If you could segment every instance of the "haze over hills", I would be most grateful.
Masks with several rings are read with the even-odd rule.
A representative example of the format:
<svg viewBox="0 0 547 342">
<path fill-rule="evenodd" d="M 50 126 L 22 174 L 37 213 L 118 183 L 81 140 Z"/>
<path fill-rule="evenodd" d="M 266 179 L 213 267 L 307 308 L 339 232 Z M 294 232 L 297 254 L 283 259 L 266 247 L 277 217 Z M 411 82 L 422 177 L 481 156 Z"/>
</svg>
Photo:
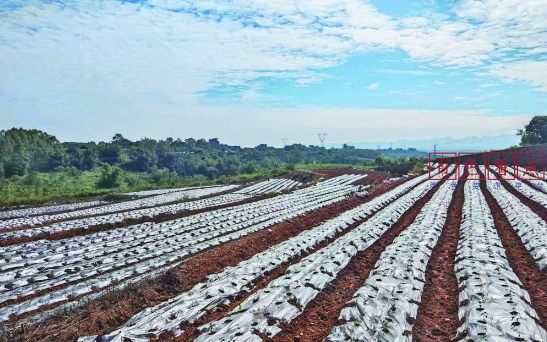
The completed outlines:
<svg viewBox="0 0 547 342">
<path fill-rule="evenodd" d="M 406 149 L 409 148 L 415 148 L 418 150 L 428 152 L 433 150 L 433 146 L 437 144 L 437 151 L 458 152 L 464 152 L 487 151 L 494 149 L 501 149 L 509 147 L 513 145 L 518 145 L 520 141 L 520 137 L 515 135 L 505 134 L 490 136 L 475 136 L 457 139 L 448 136 L 442 138 L 409 140 L 405 139 L 397 140 L 392 142 L 384 141 L 366 141 L 354 143 L 350 142 L 345 143 L 357 148 L 376 149 L 378 148 L 383 149 L 389 148 L 391 145 L 393 149 L 400 148 Z M 326 147 L 342 148 L 343 144 L 326 144 Z"/>
</svg>

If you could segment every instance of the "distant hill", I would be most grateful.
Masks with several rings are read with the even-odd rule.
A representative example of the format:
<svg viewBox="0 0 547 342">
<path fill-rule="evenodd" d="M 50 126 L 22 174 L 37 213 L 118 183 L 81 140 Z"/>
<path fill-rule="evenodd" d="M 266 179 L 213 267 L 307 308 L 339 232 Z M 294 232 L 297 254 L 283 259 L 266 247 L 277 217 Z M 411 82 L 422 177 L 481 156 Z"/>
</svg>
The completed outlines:
<svg viewBox="0 0 547 342">
<path fill-rule="evenodd" d="M 488 151 L 492 149 L 504 149 L 520 143 L 520 137 L 515 135 L 502 134 L 491 136 L 476 136 L 456 139 L 448 136 L 448 137 L 429 139 L 420 139 L 412 140 L 404 139 L 391 142 L 385 141 L 359 142 L 355 143 L 351 142 L 346 142 L 347 145 L 355 146 L 355 148 L 374 149 L 380 148 L 381 149 L 387 149 L 392 145 L 392 149 L 401 148 L 415 148 L 420 151 L 433 152 L 433 146 L 437 144 L 437 151 L 460 152 L 469 152 Z M 327 144 L 327 147 L 341 148 L 344 144 Z"/>
</svg>

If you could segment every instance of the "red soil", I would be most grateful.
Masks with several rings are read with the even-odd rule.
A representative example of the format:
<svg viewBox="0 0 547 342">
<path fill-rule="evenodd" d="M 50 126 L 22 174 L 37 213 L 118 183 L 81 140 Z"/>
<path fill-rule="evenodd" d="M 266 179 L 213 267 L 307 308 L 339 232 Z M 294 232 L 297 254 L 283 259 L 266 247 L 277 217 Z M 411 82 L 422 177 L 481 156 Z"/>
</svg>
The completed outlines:
<svg viewBox="0 0 547 342">
<path fill-rule="evenodd" d="M 143 209 L 152 208 L 159 206 L 169 205 L 186 202 L 184 199 L 180 201 L 176 201 L 160 204 L 162 205 L 149 206 L 141 207 L 137 209 L 128 209 L 111 212 L 104 214 L 96 214 L 72 217 L 70 218 L 57 220 L 45 221 L 38 225 L 24 225 L 17 227 L 2 230 L 2 233 L 16 231 L 45 226 L 55 223 L 75 220 L 77 219 L 94 217 L 112 214 L 120 213 Z M 121 222 L 115 225 L 123 226 L 125 224 L 136 224 L 126 222 L 146 220 L 142 222 L 159 222 L 155 220 L 157 218 L 161 220 L 160 215 L 153 218 L 144 217 L 140 219 L 130 219 L 125 222 Z M 232 189 L 226 191 L 212 194 L 193 199 L 190 201 L 195 201 L 214 197 L 231 193 L 238 189 Z M 207 211 L 217 209 L 217 207 L 210 207 L 205 209 L 195 210 L 189 215 L 202 211 Z M 88 209 L 105 206 L 113 203 L 108 203 L 83 209 Z M 246 200 L 234 203 L 229 203 L 228 206 L 244 203 Z M 54 215 L 72 211 L 72 210 L 67 211 L 51 213 L 51 215 Z M 15 243 L 19 243 L 36 240 L 33 237 L 33 240 L 28 240 L 17 242 Z M 188 215 L 186 211 L 180 211 L 184 215 Z M 153 196 L 144 196 L 139 198 L 140 199 Z M 1 245 L 4 241 L 0 241 L 0 246 L 7 246 L 5 245 Z M 164 214 L 167 216 L 173 216 L 170 214 Z M 119 201 L 122 202 L 126 202 L 129 200 Z M 224 207 L 221 204 L 219 208 Z M 254 201 L 257 199 L 251 199 Z"/>
<path fill-rule="evenodd" d="M 203 325 L 219 319 L 223 317 L 237 307 L 241 303 L 254 293 L 267 286 L 269 282 L 284 275 L 287 268 L 299 262 L 304 258 L 320 249 L 325 247 L 340 237 L 345 235 L 366 221 L 371 218 L 368 217 L 352 224 L 345 230 L 336 234 L 331 238 L 326 239 L 315 247 L 288 261 L 268 274 L 266 274 L 257 280 L 251 292 L 241 293 L 230 304 L 230 305 L 217 308 L 214 312 L 209 313 L 193 323 L 194 324 L 183 324 L 182 328 L 185 332 L 184 334 L 168 341 L 182 342 L 197 336 L 198 335 L 197 328 Z"/>
<path fill-rule="evenodd" d="M 337 169 L 322 169 L 310 170 L 317 173 L 325 174 L 329 176 L 329 178 L 336 177 L 347 174 L 361 174 L 368 176 L 351 184 L 353 185 L 367 185 L 371 184 L 376 181 L 378 183 L 393 177 L 391 173 L 387 172 L 379 171 L 372 171 L 358 170 L 350 168 L 341 168 Z"/>
<path fill-rule="evenodd" d="M 461 323 L 458 318 L 458 298 L 459 294 L 458 283 L 455 272 L 455 262 L 458 243 L 460 236 L 460 227 L 464 197 L 464 187 L 465 181 L 459 181 L 458 186 L 454 192 L 451 203 L 448 209 L 448 215 L 437 245 L 434 247 L 428 263 L 425 276 L 426 280 L 417 315 L 412 331 L 413 341 L 420 342 L 451 341 L 456 335 L 457 330 Z"/>
<path fill-rule="evenodd" d="M 539 269 L 535 261 L 522 242 L 520 238 L 509 222 L 503 211 L 491 193 L 487 190 L 485 181 L 481 181 L 480 186 L 492 213 L 498 234 L 505 249 L 508 260 L 511 267 L 522 283 L 525 290 L 529 293 L 531 301 L 530 305 L 537 313 L 539 317 L 539 324 L 545 329 L 547 329 L 547 273 Z M 507 186 L 513 189 L 509 184 Z"/>
<path fill-rule="evenodd" d="M 507 181 L 501 181 L 501 183 L 504 187 L 507 190 L 516 197 L 524 204 L 529 207 L 532 211 L 542 218 L 543 220 L 547 222 L 547 208 L 531 199 L 527 197 L 508 183 Z M 536 188 L 533 185 L 527 184 L 534 188 Z"/>
<path fill-rule="evenodd" d="M 273 197 L 278 195 L 262 195 L 235 202 L 194 210 L 184 210 L 174 214 L 166 213 L 152 217 L 144 216 L 138 219 L 129 218 L 117 223 L 109 223 L 91 226 L 86 229 L 82 228 L 73 229 L 51 233 L 43 233 L 28 237 L 24 237 L 12 238 L 0 241 L 0 247 L 3 247 L 27 242 L 41 240 L 43 239 L 52 241 L 65 239 L 78 236 L 82 236 L 98 232 L 113 230 L 117 228 L 126 227 L 147 222 L 159 223 L 173 220 L 201 213 L 219 209 L 227 208 L 240 205 L 258 201 L 267 198 Z M 2 231 L 3 232 L 15 231 L 28 229 L 28 227 L 20 227 Z"/>
<path fill-rule="evenodd" d="M 233 266 L 257 253 L 261 252 L 278 243 L 295 236 L 302 232 L 357 206 L 366 201 L 399 185 L 402 181 L 391 184 L 382 184 L 371 189 L 369 198 L 364 201 L 354 197 L 310 212 L 239 239 L 215 247 L 194 257 L 168 273 L 168 277 L 148 280 L 123 290 L 114 291 L 70 312 L 68 316 L 61 313 L 44 321 L 37 325 L 25 328 L 6 326 L 7 332 L 3 335 L 15 341 L 21 340 L 40 341 L 74 340 L 79 336 L 106 333 L 116 329 L 134 315 L 146 308 L 157 304 L 190 289 L 195 285 L 205 280 L 208 275 L 220 272 L 226 267 Z"/>
<path fill-rule="evenodd" d="M 331 283 L 305 308 L 303 313 L 290 323 L 280 325 L 283 330 L 279 335 L 267 341 L 311 341 L 321 341 L 326 338 L 338 321 L 340 312 L 352 298 L 354 294 L 364 283 L 383 251 L 393 242 L 395 238 L 411 224 L 424 206 L 431 198 L 440 186 L 441 181 L 435 189 L 430 191 L 401 216 L 399 220 L 370 247 L 354 256 L 346 267 L 339 273 L 337 278 Z"/>
</svg>

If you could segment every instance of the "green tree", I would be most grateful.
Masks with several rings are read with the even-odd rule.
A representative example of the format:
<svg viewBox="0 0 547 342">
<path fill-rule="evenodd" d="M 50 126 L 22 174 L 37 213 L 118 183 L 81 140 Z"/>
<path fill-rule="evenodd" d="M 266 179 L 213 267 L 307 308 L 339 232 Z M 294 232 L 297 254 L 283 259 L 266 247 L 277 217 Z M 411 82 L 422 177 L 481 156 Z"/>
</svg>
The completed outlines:
<svg viewBox="0 0 547 342">
<path fill-rule="evenodd" d="M 97 188 L 114 188 L 120 185 L 123 178 L 123 170 L 119 167 L 116 166 L 112 167 L 108 164 L 104 164 L 101 172 L 101 176 L 97 184 Z"/>
<path fill-rule="evenodd" d="M 521 145 L 527 145 L 541 143 L 547 143 L 547 116 L 536 116 L 532 118 L 529 124 L 525 125 L 525 129 L 519 129 L 516 134 L 521 137 Z"/>
<path fill-rule="evenodd" d="M 290 152 L 289 153 L 289 159 L 290 163 L 295 164 L 296 164 L 300 163 L 303 159 L 303 155 L 302 151 L 296 149 Z"/>
<path fill-rule="evenodd" d="M 23 176 L 27 173 L 29 168 L 29 164 L 28 160 L 25 156 L 21 155 L 14 155 L 8 160 L 4 160 L 4 169 L 5 177 L 9 178 L 16 175 L 19 176 Z"/>
<path fill-rule="evenodd" d="M 375 158 L 375 165 L 380 166 L 386 165 L 385 164 L 385 159 L 387 158 L 383 157 L 385 156 L 379 155 Z"/>
</svg>

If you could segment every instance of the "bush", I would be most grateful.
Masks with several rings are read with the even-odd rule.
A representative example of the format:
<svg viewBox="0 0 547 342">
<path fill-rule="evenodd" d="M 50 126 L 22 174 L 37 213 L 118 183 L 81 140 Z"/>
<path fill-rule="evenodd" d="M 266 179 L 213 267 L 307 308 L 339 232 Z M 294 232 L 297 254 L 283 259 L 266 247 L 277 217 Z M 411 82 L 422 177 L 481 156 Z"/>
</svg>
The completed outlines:
<svg viewBox="0 0 547 342">
<path fill-rule="evenodd" d="M 410 173 L 420 173 L 424 167 L 423 163 L 421 162 L 416 162 L 413 167 L 410 171 Z"/>
<path fill-rule="evenodd" d="M 111 167 L 107 164 L 102 166 L 101 176 L 97 184 L 97 188 L 114 188 L 120 186 L 121 182 L 123 178 L 123 171 L 120 167 L 114 166 L 116 167 Z"/>
</svg>

